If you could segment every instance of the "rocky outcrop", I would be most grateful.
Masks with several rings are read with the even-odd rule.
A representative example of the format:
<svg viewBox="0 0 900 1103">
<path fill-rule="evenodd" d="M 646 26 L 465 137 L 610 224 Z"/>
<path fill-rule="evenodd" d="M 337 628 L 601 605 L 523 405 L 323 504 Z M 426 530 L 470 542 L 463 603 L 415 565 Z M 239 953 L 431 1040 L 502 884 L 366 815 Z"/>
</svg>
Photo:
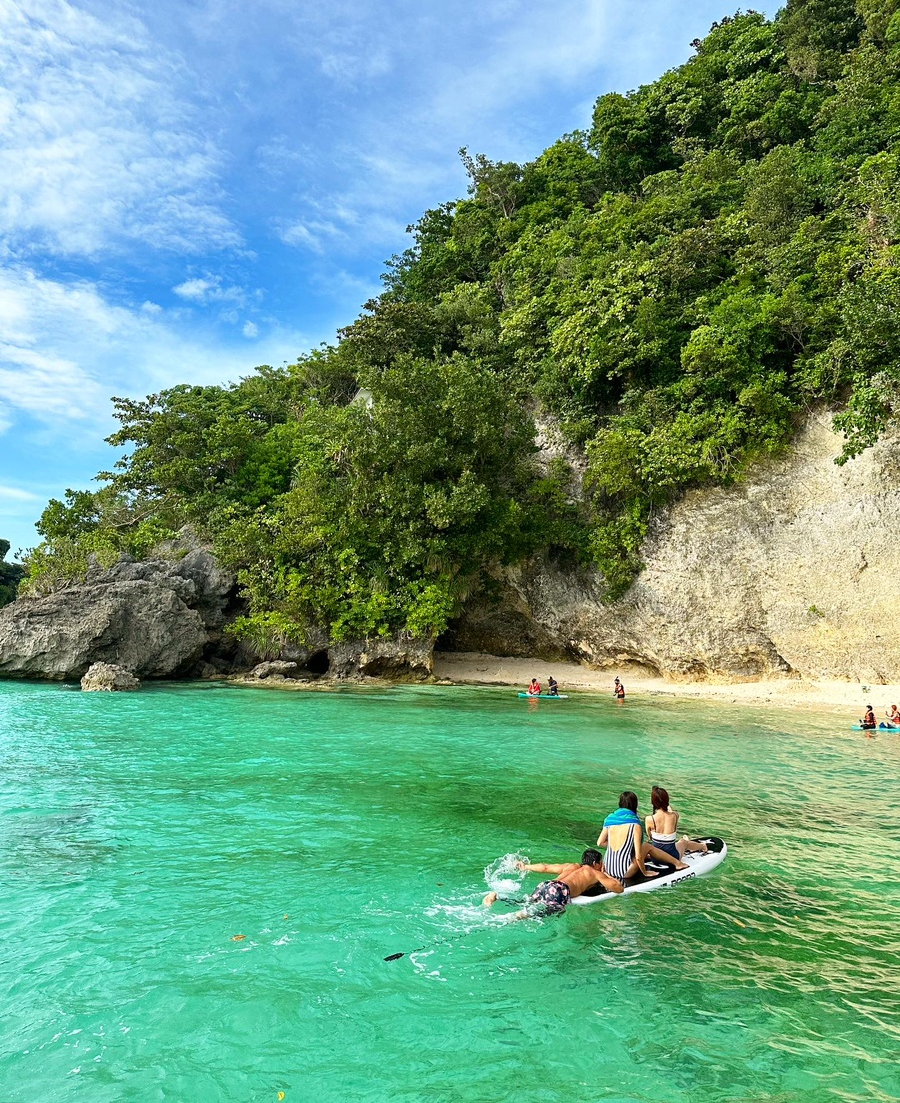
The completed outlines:
<svg viewBox="0 0 900 1103">
<path fill-rule="evenodd" d="M 446 649 L 577 659 L 599 667 L 633 663 L 667 676 L 697 678 L 714 676 L 738 679 L 783 675 L 871 682 L 900 681 L 900 634 L 891 627 L 900 602 L 900 541 L 895 534 L 900 511 L 900 457 L 895 440 L 887 439 L 841 468 L 833 462 L 843 443 L 825 415 L 812 418 L 785 458 L 756 466 L 741 484 L 730 488 L 693 491 L 654 521 L 644 551 L 645 567 L 625 597 L 611 605 L 602 604 L 602 580 L 592 571 L 571 572 L 541 563 L 503 573 L 504 595 L 499 605 L 472 604 L 441 643 Z"/>
<path fill-rule="evenodd" d="M 301 673 L 301 667 L 297 662 L 276 660 L 264 662 L 256 666 L 249 672 L 248 677 L 252 679 L 261 680 L 274 677 L 279 678 L 294 678 Z"/>
<path fill-rule="evenodd" d="M 376 637 L 371 639 L 334 644 L 329 648 L 330 672 L 336 678 L 383 677 L 407 680 L 425 680 L 431 676 L 433 664 L 432 658 L 433 646 L 431 640 L 397 637 Z"/>
<path fill-rule="evenodd" d="M 176 560 L 156 559 L 140 562 L 122 561 L 107 569 L 92 566 L 83 582 L 41 597 L 23 597 L 0 611 L 0 675 L 68 680 L 80 679 L 92 664 L 100 662 L 121 666 L 143 679 L 190 675 L 201 661 L 212 669 L 229 669 L 228 644 L 221 632 L 229 617 L 235 581 L 221 569 L 212 555 L 202 548 L 194 548 Z"/>
<path fill-rule="evenodd" d="M 119 666 L 101 662 L 93 663 L 81 680 L 81 690 L 86 691 L 135 691 L 141 688 L 141 681 L 127 670 Z"/>
<path fill-rule="evenodd" d="M 285 659 L 261 662 L 239 679 L 246 682 L 309 682 L 324 677 L 331 681 L 356 680 L 367 678 L 385 678 L 397 681 L 425 681 L 432 676 L 433 645 L 431 640 L 392 636 L 357 640 L 328 644 L 323 637 L 318 638 L 316 645 L 305 648 L 290 643 L 284 650 Z"/>
</svg>

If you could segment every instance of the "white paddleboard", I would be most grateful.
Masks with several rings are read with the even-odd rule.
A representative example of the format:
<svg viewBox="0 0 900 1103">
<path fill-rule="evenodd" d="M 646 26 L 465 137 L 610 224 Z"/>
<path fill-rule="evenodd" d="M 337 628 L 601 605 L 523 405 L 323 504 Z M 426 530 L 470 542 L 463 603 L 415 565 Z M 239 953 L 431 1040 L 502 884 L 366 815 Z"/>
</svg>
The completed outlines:
<svg viewBox="0 0 900 1103">
<path fill-rule="evenodd" d="M 625 894 L 650 891 L 679 884 L 709 874 L 722 863 L 727 855 L 727 846 L 722 839 L 715 837 L 702 837 L 694 840 L 705 843 L 709 849 L 709 853 L 692 852 L 685 855 L 683 861 L 690 868 L 682 870 L 675 870 L 670 866 L 650 860 L 646 864 L 648 869 L 665 871 L 654 877 L 645 878 L 640 875 L 626 882 L 623 894 L 602 891 L 600 886 L 596 895 L 581 895 L 570 900 L 572 905 L 586 906 L 613 899 Z"/>
</svg>

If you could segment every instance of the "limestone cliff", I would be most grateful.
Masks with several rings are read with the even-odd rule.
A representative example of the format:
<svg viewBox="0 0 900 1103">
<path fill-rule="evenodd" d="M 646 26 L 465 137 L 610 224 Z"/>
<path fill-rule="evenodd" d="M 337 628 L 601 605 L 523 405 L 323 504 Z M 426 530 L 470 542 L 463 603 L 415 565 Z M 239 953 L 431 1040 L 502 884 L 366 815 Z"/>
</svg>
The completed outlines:
<svg viewBox="0 0 900 1103">
<path fill-rule="evenodd" d="M 740 484 L 726 489 L 695 490 L 653 520 L 644 552 L 645 567 L 627 594 L 613 605 L 603 604 L 601 578 L 592 570 L 571 571 L 539 561 L 501 573 L 499 602 L 475 597 L 440 642 L 441 648 L 553 659 L 571 658 L 599 667 L 637 663 L 663 676 L 747 678 L 782 675 L 879 683 L 900 680 L 900 634 L 891 625 L 900 601 L 900 450 L 890 438 L 841 468 L 833 462 L 843 443 L 824 414 L 810 419 L 785 457 L 756 466 Z M 251 670 L 263 658 L 280 658 L 298 666 L 284 678 L 382 676 L 427 679 L 432 669 L 430 641 L 383 639 L 330 644 L 322 635 L 305 648 L 287 647 L 283 656 L 260 656 L 234 644 L 223 630 L 239 607 L 234 581 L 205 549 L 196 547 L 179 559 L 120 563 L 107 570 L 93 569 L 84 582 L 41 598 L 25 598 L 0 611 L 0 675 L 79 679 L 93 662 L 119 663 L 140 677 L 207 676 Z M 561 446 L 548 425 L 539 430 L 540 462 L 549 463 Z"/>
<path fill-rule="evenodd" d="M 900 454 L 895 440 L 887 439 L 841 468 L 833 462 L 843 446 L 826 415 L 812 417 L 784 458 L 756 466 L 740 485 L 725 489 L 696 490 L 654 520 L 644 553 L 645 567 L 625 597 L 610 606 L 602 604 L 600 579 L 592 571 L 565 572 L 541 563 L 503 573 L 504 595 L 497 607 L 472 604 L 441 642 L 445 648 L 509 655 L 566 656 L 599 666 L 632 662 L 666 676 L 750 678 L 777 674 L 871 682 L 900 681 L 900 634 L 892 623 L 900 604 Z"/>
</svg>

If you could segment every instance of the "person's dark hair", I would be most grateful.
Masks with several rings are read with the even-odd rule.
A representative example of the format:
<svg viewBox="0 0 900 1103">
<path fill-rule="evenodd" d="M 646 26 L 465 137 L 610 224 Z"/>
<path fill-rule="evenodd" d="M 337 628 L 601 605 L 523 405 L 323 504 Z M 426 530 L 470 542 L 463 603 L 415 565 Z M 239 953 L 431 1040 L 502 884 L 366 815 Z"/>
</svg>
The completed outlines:
<svg viewBox="0 0 900 1103">
<path fill-rule="evenodd" d="M 626 791 L 620 794 L 618 805 L 621 808 L 626 808 L 637 814 L 638 804 L 638 798 L 636 794 L 630 791 Z"/>
<path fill-rule="evenodd" d="M 669 808 L 670 799 L 667 790 L 658 786 L 653 786 L 651 793 L 651 804 L 654 811 L 665 811 Z"/>
<path fill-rule="evenodd" d="M 584 850 L 581 861 L 582 865 L 591 866 L 599 863 L 602 864 L 602 854 L 594 848 Z"/>
</svg>

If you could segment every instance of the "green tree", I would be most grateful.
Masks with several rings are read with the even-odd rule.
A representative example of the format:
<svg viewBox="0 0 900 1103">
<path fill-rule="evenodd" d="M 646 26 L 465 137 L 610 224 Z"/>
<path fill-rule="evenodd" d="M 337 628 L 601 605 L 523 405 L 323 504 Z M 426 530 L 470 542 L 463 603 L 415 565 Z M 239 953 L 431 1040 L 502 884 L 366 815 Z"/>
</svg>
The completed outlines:
<svg viewBox="0 0 900 1103">
<path fill-rule="evenodd" d="M 833 80 L 840 76 L 847 59 L 847 52 L 857 44 L 864 25 L 854 0 L 788 0 L 781 21 L 781 31 L 790 67 L 801 78 L 808 81 Z"/>
<path fill-rule="evenodd" d="M 4 562 L 10 547 L 9 540 L 0 539 L 0 607 L 12 602 L 15 598 L 19 583 L 24 574 L 24 568 L 17 564 Z"/>
</svg>

